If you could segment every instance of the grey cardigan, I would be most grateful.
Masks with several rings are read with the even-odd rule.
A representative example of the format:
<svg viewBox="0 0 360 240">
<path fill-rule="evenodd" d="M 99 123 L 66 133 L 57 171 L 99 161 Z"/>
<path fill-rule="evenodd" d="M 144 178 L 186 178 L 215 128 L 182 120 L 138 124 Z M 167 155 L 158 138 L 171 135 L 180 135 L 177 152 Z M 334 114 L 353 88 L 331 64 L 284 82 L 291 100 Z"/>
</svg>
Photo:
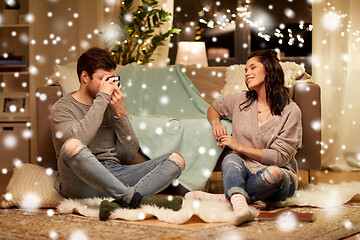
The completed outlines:
<svg viewBox="0 0 360 240">
<path fill-rule="evenodd" d="M 263 149 L 263 154 L 261 162 L 256 161 L 240 153 L 235 152 L 244 159 L 245 166 L 253 173 L 254 173 L 270 165 L 275 165 L 284 169 L 290 174 L 294 182 L 296 190 L 298 183 L 297 173 L 298 168 L 295 156 L 297 149 L 302 143 L 302 134 L 301 113 L 300 109 L 295 102 L 291 101 L 284 108 L 280 116 L 274 116 L 267 122 L 260 126 L 258 125 L 256 100 L 248 107 L 244 107 L 248 104 L 241 105 L 246 99 L 246 94 L 244 92 L 230 95 L 216 99 L 212 104 L 215 110 L 224 118 L 232 120 L 232 135 L 237 142 L 246 146 L 258 149 Z"/>
</svg>

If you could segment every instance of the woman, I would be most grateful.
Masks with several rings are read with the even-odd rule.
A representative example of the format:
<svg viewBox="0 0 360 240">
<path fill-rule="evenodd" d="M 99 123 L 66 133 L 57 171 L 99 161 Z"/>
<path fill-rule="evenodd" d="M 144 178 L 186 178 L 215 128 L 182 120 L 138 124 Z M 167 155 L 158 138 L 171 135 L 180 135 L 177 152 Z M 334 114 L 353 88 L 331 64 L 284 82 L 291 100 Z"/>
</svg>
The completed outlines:
<svg viewBox="0 0 360 240">
<path fill-rule="evenodd" d="M 235 215 L 234 225 L 239 225 L 244 222 L 253 220 L 255 216 L 247 204 L 258 200 L 269 201 L 281 201 L 293 195 L 297 185 L 297 164 L 295 157 L 297 149 L 301 144 L 302 135 L 301 114 L 299 107 L 290 98 L 287 89 L 284 85 L 284 73 L 274 50 L 262 50 L 251 53 L 246 64 L 245 79 L 248 91 L 226 96 L 215 100 L 209 108 L 207 115 L 212 127 L 215 138 L 221 147 L 228 146 L 234 151 L 225 157 L 222 164 L 222 169 L 225 197 L 232 204 Z M 226 135 L 226 127 L 220 123 L 221 118 L 232 120 L 232 136 Z M 210 194 L 200 195 L 196 192 L 187 194 L 186 198 L 197 195 L 197 199 L 212 198 L 216 197 Z"/>
</svg>

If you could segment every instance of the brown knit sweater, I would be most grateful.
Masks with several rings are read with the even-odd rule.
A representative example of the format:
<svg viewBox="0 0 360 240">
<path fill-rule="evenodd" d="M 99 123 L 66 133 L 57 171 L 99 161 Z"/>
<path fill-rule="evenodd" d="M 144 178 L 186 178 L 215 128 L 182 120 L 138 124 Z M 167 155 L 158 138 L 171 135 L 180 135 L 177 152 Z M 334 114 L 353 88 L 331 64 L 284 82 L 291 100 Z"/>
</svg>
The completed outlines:
<svg viewBox="0 0 360 240">
<path fill-rule="evenodd" d="M 302 142 L 302 135 L 301 112 L 295 102 L 291 101 L 283 110 L 280 116 L 273 116 L 270 120 L 259 127 L 257 116 L 257 101 L 255 100 L 250 106 L 245 108 L 246 104 L 240 106 L 246 99 L 246 94 L 244 92 L 227 96 L 216 99 L 212 104 L 215 110 L 224 118 L 232 120 L 232 135 L 237 142 L 246 146 L 258 149 L 263 149 L 263 154 L 261 162 L 256 161 L 242 154 L 236 153 L 243 158 L 246 166 L 253 174 L 270 165 L 275 165 L 284 169 L 289 173 L 293 180 L 296 188 L 298 184 L 297 173 L 298 169 L 295 155 Z"/>
</svg>

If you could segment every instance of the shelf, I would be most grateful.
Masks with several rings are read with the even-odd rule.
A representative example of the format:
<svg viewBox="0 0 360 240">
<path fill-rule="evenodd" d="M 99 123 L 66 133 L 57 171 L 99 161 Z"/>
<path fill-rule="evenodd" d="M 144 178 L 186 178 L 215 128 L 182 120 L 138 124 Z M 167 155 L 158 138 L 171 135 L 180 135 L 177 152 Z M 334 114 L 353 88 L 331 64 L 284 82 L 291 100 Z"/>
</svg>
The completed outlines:
<svg viewBox="0 0 360 240">
<path fill-rule="evenodd" d="M 30 72 L 26 71 L 17 71 L 13 72 L 0 72 L 0 75 L 15 75 L 13 74 L 18 73 L 20 75 L 30 75 Z"/>
<path fill-rule="evenodd" d="M 0 117 L 0 123 L 23 123 L 30 122 L 30 117 Z"/>
<path fill-rule="evenodd" d="M 0 24 L 0 28 L 24 28 L 29 27 L 29 24 Z"/>
<path fill-rule="evenodd" d="M 34 66 L 34 46 L 30 43 L 30 39 L 35 39 L 34 23 L 30 22 L 26 22 L 26 19 L 9 19 L 9 21 L 1 21 L 0 26 L 0 40 L 1 60 L 17 60 L 15 61 L 1 61 L 0 70 L 0 123 L 11 126 L 21 125 L 35 133 L 34 129 L 36 116 L 35 105 L 36 98 L 35 93 L 34 77 L 30 70 L 30 66 Z M 18 16 L 25 17 L 30 13 L 36 14 L 42 12 L 38 8 L 43 5 L 42 1 L 28 0 L 18 0 L 20 7 Z M 25 144 L 20 145 L 21 151 L 26 157 L 23 162 L 30 162 L 29 155 L 36 163 L 36 141 L 35 137 L 25 139 Z M 9 51 L 14 51 L 15 58 L 4 57 L 3 54 Z M 15 156 L 22 160 L 20 151 L 16 151 L 12 157 L 10 163 Z M 4 140 L 4 135 L 1 135 L 5 131 L 0 131 L 0 142 Z M 0 12 L 6 6 L 4 1 L 2 1 Z M 4 150 L 3 152 L 0 145 L 0 153 L 8 154 Z M 27 37 L 28 41 L 22 41 L 23 36 Z M 26 150 L 22 145 L 30 145 Z"/>
</svg>

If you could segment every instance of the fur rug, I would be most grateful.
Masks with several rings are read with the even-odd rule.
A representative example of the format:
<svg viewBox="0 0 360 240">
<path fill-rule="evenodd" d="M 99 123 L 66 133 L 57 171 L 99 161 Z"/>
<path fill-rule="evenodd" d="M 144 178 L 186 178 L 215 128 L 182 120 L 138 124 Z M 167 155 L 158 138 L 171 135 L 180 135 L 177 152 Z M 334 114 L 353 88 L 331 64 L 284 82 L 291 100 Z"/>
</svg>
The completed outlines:
<svg viewBox="0 0 360 240">
<path fill-rule="evenodd" d="M 170 223 L 177 224 L 185 223 L 194 215 L 196 215 L 205 222 L 231 222 L 234 216 L 231 205 L 227 203 L 221 203 L 210 201 L 199 201 L 187 199 L 184 199 L 182 207 L 179 211 L 174 211 L 169 209 L 161 208 L 154 206 L 143 206 L 137 209 L 117 209 L 110 215 L 109 219 L 120 219 L 133 221 L 136 220 L 143 220 L 155 216 L 158 220 Z M 103 199 L 97 198 L 85 199 L 69 200 L 69 199 L 62 201 L 57 210 L 62 213 L 74 213 L 86 216 L 94 217 L 98 217 L 99 213 L 98 207 Z M 256 211 L 254 207 L 252 209 Z"/>
<path fill-rule="evenodd" d="M 213 201 L 198 201 L 190 199 L 184 199 L 182 208 L 176 212 L 168 209 L 160 208 L 153 206 L 144 206 L 138 209 L 118 209 L 112 213 L 109 219 L 138 220 L 143 220 L 155 216 L 158 220 L 170 223 L 177 224 L 186 223 L 192 216 L 196 215 L 205 222 L 232 222 L 234 215 L 230 204 Z M 282 202 L 278 202 L 272 205 L 277 207 L 296 206 L 307 206 L 324 208 L 335 207 L 342 205 L 349 202 L 360 202 L 360 182 L 348 182 L 350 183 L 332 184 L 321 184 L 317 185 L 307 184 L 301 187 L 295 192 L 294 196 Z M 73 213 L 91 217 L 98 217 L 99 213 L 98 207 L 103 199 L 97 198 L 91 199 L 67 199 L 62 201 L 58 207 L 58 211 L 62 213 Z M 253 207 L 250 208 L 258 214 L 258 210 Z"/>
<path fill-rule="evenodd" d="M 321 183 L 317 185 L 309 184 L 301 184 L 297 190 L 292 197 L 282 202 L 278 202 L 273 205 L 278 207 L 295 206 L 305 206 L 325 208 L 336 207 L 344 204 L 350 202 L 360 202 L 360 182 L 353 181 L 355 182 L 346 182 L 338 184 L 329 184 Z"/>
</svg>

